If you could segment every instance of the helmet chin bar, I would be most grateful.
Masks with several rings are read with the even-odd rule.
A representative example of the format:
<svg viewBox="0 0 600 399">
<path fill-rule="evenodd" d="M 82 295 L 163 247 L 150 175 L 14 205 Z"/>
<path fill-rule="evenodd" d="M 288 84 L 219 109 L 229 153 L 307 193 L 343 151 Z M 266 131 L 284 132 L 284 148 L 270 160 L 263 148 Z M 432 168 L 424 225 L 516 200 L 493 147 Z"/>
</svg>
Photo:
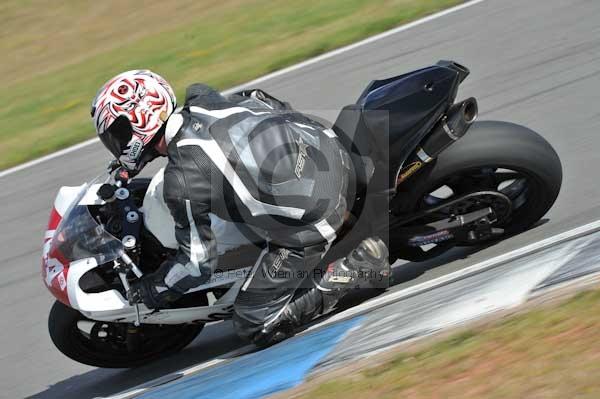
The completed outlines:
<svg viewBox="0 0 600 399">
<path fill-rule="evenodd" d="M 147 145 L 151 148 L 145 148 L 140 158 L 136 164 L 135 170 L 128 170 L 132 178 L 139 173 L 146 165 L 146 164 L 150 162 L 161 155 L 153 146 Z"/>
<path fill-rule="evenodd" d="M 136 160 L 134 161 L 125 162 L 124 158 L 128 156 L 132 145 L 135 145 L 134 141 L 138 143 L 143 143 L 132 132 L 131 124 L 125 116 L 117 118 L 108 130 L 103 133 L 102 142 L 109 151 L 114 155 L 119 166 L 127 171 L 131 177 L 137 175 L 145 166 L 149 162 L 162 155 L 156 148 L 156 144 L 161 140 L 165 132 L 165 123 L 147 144 L 143 145 Z"/>
<path fill-rule="evenodd" d="M 166 121 L 149 143 L 145 145 L 143 149 L 141 154 L 136 162 L 135 169 L 131 170 L 127 168 L 130 173 L 131 177 L 133 177 L 139 173 L 147 164 L 158 157 L 162 156 L 156 148 L 157 143 L 161 140 L 164 135 L 165 131 Z"/>
</svg>

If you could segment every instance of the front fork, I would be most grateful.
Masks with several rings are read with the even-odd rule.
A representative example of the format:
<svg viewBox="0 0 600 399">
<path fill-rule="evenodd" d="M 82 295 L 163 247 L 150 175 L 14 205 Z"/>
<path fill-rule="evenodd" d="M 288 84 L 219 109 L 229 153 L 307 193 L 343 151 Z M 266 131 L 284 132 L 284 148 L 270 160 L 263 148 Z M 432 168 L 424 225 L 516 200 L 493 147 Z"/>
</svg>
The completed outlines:
<svg viewBox="0 0 600 399">
<path fill-rule="evenodd" d="M 113 268 L 118 274 L 126 293 L 126 297 L 129 298 L 130 291 L 130 287 L 129 283 L 127 279 L 127 274 L 131 271 L 137 278 L 141 278 L 143 274 L 139 268 L 135 264 L 131 258 L 123 251 L 120 258 L 122 262 L 115 260 Z M 136 316 L 136 319 L 133 324 L 137 327 L 141 325 L 140 316 L 139 303 L 135 303 L 133 304 Z"/>
</svg>

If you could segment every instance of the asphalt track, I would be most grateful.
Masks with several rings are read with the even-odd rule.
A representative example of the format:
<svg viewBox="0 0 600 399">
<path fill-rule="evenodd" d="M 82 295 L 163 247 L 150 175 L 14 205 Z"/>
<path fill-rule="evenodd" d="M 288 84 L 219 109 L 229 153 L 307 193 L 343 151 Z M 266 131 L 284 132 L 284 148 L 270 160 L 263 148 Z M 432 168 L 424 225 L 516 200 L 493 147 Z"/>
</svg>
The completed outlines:
<svg viewBox="0 0 600 399">
<path fill-rule="evenodd" d="M 440 59 L 454 59 L 469 67 L 473 73 L 462 86 L 459 97 L 478 97 L 482 119 L 501 119 L 523 124 L 541 133 L 551 142 L 561 157 L 564 168 L 564 185 L 559 199 L 542 224 L 527 233 L 471 254 L 459 250 L 433 263 L 404 266 L 398 276 L 402 281 L 394 290 L 422 282 L 599 218 L 597 172 L 600 156 L 600 54 L 600 2 L 588 0 L 488 0 L 467 8 L 262 82 L 259 86 L 277 96 L 287 99 L 298 108 L 327 114 L 354 100 L 371 79 L 387 77 L 431 64 Z M 209 328 L 186 352 L 160 363 L 133 370 L 98 370 L 70 361 L 53 348 L 46 330 L 46 317 L 53 300 L 39 277 L 41 239 L 56 190 L 60 185 L 76 185 L 100 172 L 109 158 L 97 143 L 0 178 L 0 223 L 0 264 L 4 273 L 0 288 L 1 327 L 0 356 L 0 397 L 13 398 L 35 395 L 44 398 L 86 398 L 114 393 L 169 372 L 210 358 L 240 345 L 226 323 Z"/>
</svg>

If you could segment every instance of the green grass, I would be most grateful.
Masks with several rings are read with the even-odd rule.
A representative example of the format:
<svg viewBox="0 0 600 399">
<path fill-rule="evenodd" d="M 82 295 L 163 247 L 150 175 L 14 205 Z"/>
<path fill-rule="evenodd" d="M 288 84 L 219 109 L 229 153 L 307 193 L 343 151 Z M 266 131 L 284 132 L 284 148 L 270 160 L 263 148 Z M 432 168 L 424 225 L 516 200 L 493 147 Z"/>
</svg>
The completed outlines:
<svg viewBox="0 0 600 399">
<path fill-rule="evenodd" d="M 133 2 L 111 0 L 101 3 L 105 8 L 93 11 L 102 15 L 102 21 L 97 21 L 87 8 L 79 6 L 64 7 L 57 11 L 30 1 L 7 0 L 0 8 L 0 48 L 9 62 L 2 67 L 3 79 L 0 83 L 0 170 L 92 137 L 94 133 L 89 117 L 89 104 L 99 87 L 112 76 L 122 71 L 137 68 L 149 68 L 161 74 L 174 85 L 179 99 L 189 83 L 200 81 L 224 89 L 436 11 L 461 2 L 457 0 L 394 0 L 220 1 L 211 1 L 203 8 L 197 6 L 200 2 L 190 2 L 190 8 L 174 7 L 167 13 L 161 8 L 136 10 Z M 113 7 L 115 13 L 129 12 L 124 17 L 106 18 L 107 8 Z M 136 25 L 145 22 L 144 29 L 135 36 Z"/>
<path fill-rule="evenodd" d="M 580 294 L 557 307 L 531 311 L 512 317 L 494 325 L 463 332 L 419 351 L 402 353 L 382 365 L 316 386 L 301 397 L 311 399 L 344 397 L 363 398 L 457 398 L 465 399 L 486 398 L 600 398 L 600 290 Z"/>
</svg>

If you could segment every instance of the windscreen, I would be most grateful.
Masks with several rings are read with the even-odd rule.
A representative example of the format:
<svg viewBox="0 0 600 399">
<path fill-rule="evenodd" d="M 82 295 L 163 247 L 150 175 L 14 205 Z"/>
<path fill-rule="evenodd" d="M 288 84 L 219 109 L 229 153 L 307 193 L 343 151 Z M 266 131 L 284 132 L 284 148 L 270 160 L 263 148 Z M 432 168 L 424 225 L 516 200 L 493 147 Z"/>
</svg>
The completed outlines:
<svg viewBox="0 0 600 399">
<path fill-rule="evenodd" d="M 104 226 L 94 219 L 90 213 L 88 206 L 79 204 L 81 200 L 86 194 L 91 184 L 85 184 L 65 214 L 53 237 L 50 249 L 50 253 L 59 253 L 66 261 L 71 262 L 86 258 L 95 258 L 99 264 L 109 262 L 120 257 L 123 252 L 123 246 L 120 240 L 119 240 L 105 230 Z"/>
</svg>

